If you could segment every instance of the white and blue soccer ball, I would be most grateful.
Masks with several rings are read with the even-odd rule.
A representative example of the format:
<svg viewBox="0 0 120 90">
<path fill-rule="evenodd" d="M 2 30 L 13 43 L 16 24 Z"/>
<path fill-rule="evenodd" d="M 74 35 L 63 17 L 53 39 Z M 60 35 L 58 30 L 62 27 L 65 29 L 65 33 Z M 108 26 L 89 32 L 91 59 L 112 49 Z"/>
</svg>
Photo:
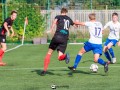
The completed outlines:
<svg viewBox="0 0 120 90">
<path fill-rule="evenodd" d="M 98 65 L 96 64 L 91 64 L 90 69 L 90 71 L 95 72 L 99 71 L 98 70 Z"/>
</svg>

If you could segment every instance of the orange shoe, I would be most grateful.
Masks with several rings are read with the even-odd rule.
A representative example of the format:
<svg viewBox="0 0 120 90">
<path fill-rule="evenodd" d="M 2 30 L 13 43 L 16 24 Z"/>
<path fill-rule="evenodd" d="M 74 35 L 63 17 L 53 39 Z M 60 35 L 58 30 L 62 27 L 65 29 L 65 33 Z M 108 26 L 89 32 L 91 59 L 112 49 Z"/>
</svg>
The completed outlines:
<svg viewBox="0 0 120 90">
<path fill-rule="evenodd" d="M 0 61 L 0 66 L 5 66 L 6 64 L 7 63 L 1 62 Z"/>
</svg>

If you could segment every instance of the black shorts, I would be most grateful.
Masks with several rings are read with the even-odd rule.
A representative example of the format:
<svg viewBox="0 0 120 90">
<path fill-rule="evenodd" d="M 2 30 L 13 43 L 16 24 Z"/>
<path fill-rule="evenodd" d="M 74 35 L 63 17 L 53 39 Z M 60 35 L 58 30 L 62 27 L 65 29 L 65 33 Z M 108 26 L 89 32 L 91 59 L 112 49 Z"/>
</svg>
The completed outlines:
<svg viewBox="0 0 120 90">
<path fill-rule="evenodd" d="M 57 51 L 61 51 L 63 54 L 65 52 L 67 45 L 68 38 L 61 36 L 58 35 L 53 37 L 49 46 L 50 49 L 55 50 L 57 49 Z"/>
<path fill-rule="evenodd" d="M 6 35 L 0 35 L 0 43 L 6 43 Z"/>
</svg>

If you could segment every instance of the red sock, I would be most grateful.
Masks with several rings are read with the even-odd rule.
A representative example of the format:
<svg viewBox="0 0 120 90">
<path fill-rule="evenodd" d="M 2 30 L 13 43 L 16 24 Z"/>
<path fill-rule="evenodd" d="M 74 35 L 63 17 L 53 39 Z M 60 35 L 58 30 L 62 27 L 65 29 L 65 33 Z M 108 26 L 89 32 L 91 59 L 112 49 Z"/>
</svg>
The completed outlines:
<svg viewBox="0 0 120 90">
<path fill-rule="evenodd" d="M 50 60 L 51 54 L 47 54 L 44 60 L 44 71 L 46 71 L 50 62 Z"/>
<path fill-rule="evenodd" d="M 4 54 L 4 52 L 1 48 L 0 51 L 0 62 L 2 62 L 2 58 Z"/>
<path fill-rule="evenodd" d="M 4 52 L 1 48 L 0 51 L 0 57 Z"/>
<path fill-rule="evenodd" d="M 0 55 L 0 62 L 2 62 L 2 59 L 4 55 L 4 51 L 2 55 Z"/>
<path fill-rule="evenodd" d="M 60 61 L 65 60 L 66 55 L 64 54 L 58 57 L 59 62 Z"/>
</svg>

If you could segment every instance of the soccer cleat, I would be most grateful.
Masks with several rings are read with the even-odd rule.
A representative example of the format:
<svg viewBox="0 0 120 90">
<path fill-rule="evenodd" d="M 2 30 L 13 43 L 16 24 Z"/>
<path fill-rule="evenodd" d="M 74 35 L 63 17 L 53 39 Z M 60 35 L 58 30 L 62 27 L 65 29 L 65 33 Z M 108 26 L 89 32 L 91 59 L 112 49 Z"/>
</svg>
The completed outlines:
<svg viewBox="0 0 120 90">
<path fill-rule="evenodd" d="M 68 70 L 69 69 L 73 71 L 77 70 L 73 67 L 74 66 L 70 67 L 68 66 Z"/>
<path fill-rule="evenodd" d="M 69 53 L 66 53 L 66 56 L 65 61 L 67 65 L 70 61 L 70 57 Z"/>
<path fill-rule="evenodd" d="M 105 73 L 108 72 L 108 64 L 107 62 L 104 66 L 104 69 Z"/>
<path fill-rule="evenodd" d="M 0 61 L 0 66 L 5 66 L 6 64 L 7 63 L 1 62 Z"/>
<path fill-rule="evenodd" d="M 40 75 L 43 76 L 47 75 L 46 74 L 46 71 L 42 71 Z"/>
<path fill-rule="evenodd" d="M 116 58 L 112 58 L 112 61 L 111 61 L 113 64 L 116 63 Z"/>
</svg>

